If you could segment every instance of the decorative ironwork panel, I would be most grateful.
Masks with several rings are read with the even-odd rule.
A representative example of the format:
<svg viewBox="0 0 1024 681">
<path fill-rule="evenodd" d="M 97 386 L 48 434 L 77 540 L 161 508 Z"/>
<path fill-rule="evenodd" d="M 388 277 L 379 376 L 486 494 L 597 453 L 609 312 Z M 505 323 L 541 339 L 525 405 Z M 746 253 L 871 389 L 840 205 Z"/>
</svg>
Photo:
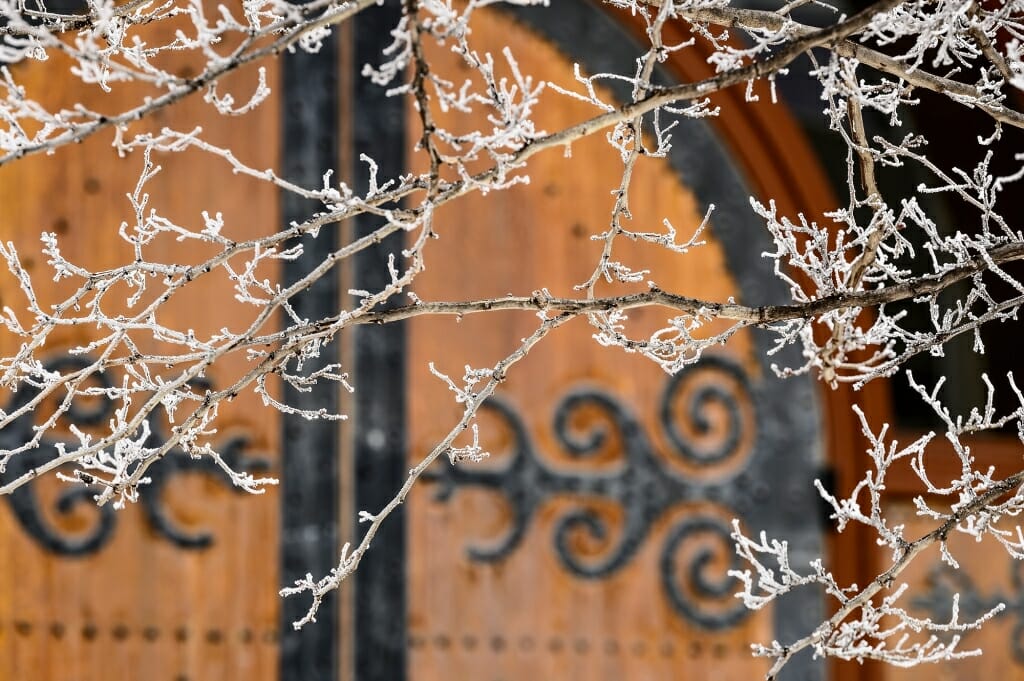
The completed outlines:
<svg viewBox="0 0 1024 681">
<path fill-rule="evenodd" d="M 759 515 L 786 514 L 787 503 L 772 505 L 772 492 L 763 474 L 775 446 L 760 405 L 772 396 L 753 383 L 743 367 L 727 357 L 711 355 L 666 380 L 658 408 L 658 423 L 671 449 L 660 453 L 630 406 L 604 391 L 590 386 L 573 389 L 557 403 L 551 422 L 556 442 L 572 458 L 586 460 L 604 451 L 612 438 L 618 445 L 618 465 L 611 469 L 582 470 L 559 467 L 538 450 L 516 408 L 505 398 L 492 398 L 484 406 L 511 433 L 510 457 L 500 469 L 469 465 L 444 466 L 429 475 L 437 485 L 435 499 L 443 503 L 464 488 L 482 488 L 503 496 L 511 512 L 511 524 L 504 536 L 490 545 L 470 545 L 466 551 L 473 561 L 496 562 L 508 556 L 519 546 L 539 508 L 557 495 L 572 497 L 578 503 L 555 521 L 552 543 L 560 564 L 572 574 L 585 579 L 603 579 L 627 565 L 648 538 L 659 518 L 676 515 L 685 506 L 715 507 L 748 521 L 753 508 L 760 508 Z M 665 596 L 681 616 L 709 631 L 734 627 L 749 612 L 733 597 L 739 582 L 724 571 L 713 574 L 714 553 L 707 541 L 731 554 L 730 528 L 719 516 L 700 512 L 677 519 L 661 540 L 659 578 Z M 608 548 L 597 558 L 582 555 L 573 540 L 580 532 Z M 596 500 L 613 503 L 622 513 L 617 530 L 589 504 Z M 702 548 L 684 553 L 680 548 L 692 539 L 700 539 Z M 705 599 L 728 605 L 710 610 L 703 605 Z M 586 411 L 592 416 L 584 424 L 578 417 Z M 672 465 L 673 458 L 696 472 Z M 711 410 L 719 410 L 718 424 L 713 422 Z M 734 555 L 729 569 L 739 568 Z"/>
</svg>

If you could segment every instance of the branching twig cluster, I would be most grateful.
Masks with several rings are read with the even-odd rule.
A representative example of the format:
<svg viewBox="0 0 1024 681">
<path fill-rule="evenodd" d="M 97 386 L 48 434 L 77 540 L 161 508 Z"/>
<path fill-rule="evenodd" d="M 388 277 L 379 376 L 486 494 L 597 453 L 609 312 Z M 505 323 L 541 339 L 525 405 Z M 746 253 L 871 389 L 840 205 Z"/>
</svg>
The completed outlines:
<svg viewBox="0 0 1024 681">
<path fill-rule="evenodd" d="M 59 149 L 111 128 L 117 152 L 142 168 L 136 185 L 127 191 L 132 218 L 116 228 L 132 257 L 121 267 L 96 271 L 63 257 L 57 234 L 42 234 L 42 251 L 64 297 L 49 303 L 20 256 L 26 244 L 0 243 L 0 253 L 22 296 L 0 319 L 16 350 L 0 360 L 0 389 L 34 393 L 0 418 L 0 429 L 39 413 L 32 438 L 0 453 L 0 471 L 59 429 L 76 399 L 102 397 L 117 405 L 112 420 L 97 432 L 76 430 L 57 456 L 15 478 L 0 478 L 0 494 L 9 494 L 41 475 L 70 466 L 69 482 L 100 486 L 97 503 L 124 504 L 145 493 L 148 469 L 174 448 L 216 461 L 238 486 L 255 493 L 274 481 L 230 469 L 211 443 L 221 405 L 248 390 L 271 408 L 312 419 L 342 419 L 345 414 L 297 409 L 282 399 L 282 383 L 303 392 L 324 381 L 353 391 L 343 366 L 305 369 L 336 336 L 355 325 L 392 323 L 409 317 L 523 310 L 539 316 L 538 329 L 505 358 L 458 381 L 440 374 L 464 409 L 460 420 L 414 467 L 390 504 L 360 516 L 370 524 L 355 548 L 346 547 L 331 575 L 308 577 L 282 593 L 311 595 L 312 607 L 296 627 L 314 619 L 320 601 L 357 567 L 379 528 L 436 458 L 479 460 L 476 413 L 511 368 L 557 327 L 578 316 L 590 321 L 597 342 L 644 355 L 674 373 L 745 328 L 760 327 L 775 337 L 775 350 L 797 345 L 803 363 L 776 367 L 779 375 L 813 374 L 829 385 L 864 382 L 902 372 L 908 359 L 969 333 L 982 353 L 982 325 L 1017 318 L 1024 291 L 1010 264 L 1024 257 L 1024 234 L 1005 208 L 1005 196 L 1024 175 L 1023 154 L 1002 175 L 991 170 L 1005 127 L 1024 128 L 1018 88 L 1024 87 L 1024 3 L 965 0 L 880 0 L 855 14 L 816 0 L 828 19 L 800 20 L 803 1 L 753 10 L 718 0 L 605 0 L 608 5 L 641 17 L 649 43 L 630 73 L 574 73 L 575 90 L 539 80 L 523 70 L 508 47 L 495 54 L 473 41 L 473 16 L 499 0 L 406 0 L 390 44 L 363 75 L 392 96 L 409 98 L 419 118 L 424 172 L 383 178 L 374 159 L 363 158 L 367 191 L 359 194 L 324 167 L 320 186 L 305 186 L 246 162 L 246 152 L 206 141 L 201 129 L 155 128 L 150 115 L 195 93 L 219 116 L 240 116 L 266 104 L 271 91 L 261 61 L 294 49 L 316 52 L 329 33 L 376 2 L 372 0 L 258 0 L 216 5 L 198 0 L 87 0 L 74 14 L 51 11 L 39 0 L 0 0 L 0 165 Z M 837 602 L 835 613 L 802 640 L 755 647 L 755 653 L 773 658 L 771 677 L 805 647 L 821 655 L 908 665 L 966 656 L 954 634 L 979 627 L 995 613 L 961 623 L 955 599 L 948 623 L 916 618 L 897 604 L 904 590 L 894 582 L 910 561 L 933 545 L 955 567 L 946 539 L 954 531 L 997 541 L 1014 558 L 1024 557 L 1024 535 L 1011 524 L 1024 508 L 1023 471 L 1001 479 L 976 467 L 965 436 L 1015 424 L 1024 441 L 1024 397 L 1011 381 L 1022 408 L 997 417 L 992 402 L 960 419 L 943 404 L 940 387 L 913 385 L 941 421 L 963 467 L 958 479 L 933 481 L 924 456 L 933 434 L 901 447 L 861 417 L 874 467 L 845 499 L 821 490 L 839 527 L 856 522 L 872 528 L 893 556 L 891 566 L 866 587 L 839 584 L 823 565 L 791 566 L 785 542 L 734 532 L 738 552 L 752 567 L 739 573 L 747 606 L 759 609 L 793 588 L 821 587 Z M 847 203 L 823 217 L 781 214 L 770 198 L 750 200 L 773 242 L 769 257 L 790 298 L 759 307 L 663 290 L 645 268 L 622 260 L 621 240 L 640 241 L 677 253 L 700 252 L 705 229 L 716 221 L 713 205 L 699 225 L 634 225 L 630 198 L 635 169 L 688 142 L 676 129 L 679 119 L 717 116 L 717 93 L 740 86 L 753 101 L 763 81 L 771 89 L 799 66 L 818 83 L 827 123 L 846 149 Z M 601 251 L 577 298 L 554 297 L 545 289 L 497 298 L 422 300 L 412 290 L 437 236 L 438 208 L 468 194 L 495 192 L 529 181 L 531 158 L 603 132 L 623 163 L 604 230 L 592 235 Z M 318 212 L 260 238 L 233 239 L 237 230 L 211 205 L 194 224 L 178 224 L 154 209 L 148 193 L 162 158 L 189 150 L 209 155 L 229 170 L 318 203 Z M 928 155 L 931 144 L 903 121 L 923 90 L 974 110 L 992 127 L 973 168 L 945 167 Z M 408 247 L 387 262 L 387 285 L 351 293 L 352 304 L 323 319 L 304 318 L 293 300 L 344 261 L 401 231 Z M 138 102 L 122 111 L 59 103 L 21 82 L 22 64 L 53 58 L 88 90 L 133 84 Z M 218 275 L 227 279 L 246 323 L 210 334 L 177 327 L 163 313 L 169 302 Z M 885 476 L 901 460 L 908 461 L 928 492 L 915 503 L 936 529 L 910 540 L 885 515 Z M 302 254 L 295 237 L 314 236 L 361 215 L 373 216 L 381 227 L 342 245 L 287 286 L 276 279 L 277 266 Z M 593 107 L 593 116 L 553 132 L 540 129 L 534 118 L 542 97 L 569 97 Z M 660 63 L 702 45 L 713 75 L 694 82 L 666 84 L 657 77 Z M 62 372 L 47 369 L 43 352 L 49 340 L 72 328 L 89 329 L 89 341 L 69 349 L 89 361 Z M 927 208 L 931 194 L 943 194 L 973 213 L 973 224 L 948 224 Z M 890 196 L 880 176 L 894 169 L 912 169 L 926 179 L 911 196 Z M 428 47 L 452 50 L 466 68 L 462 83 L 432 69 Z M 648 306 L 670 311 L 661 329 L 641 334 L 631 327 L 629 311 Z M 201 387 L 199 380 L 231 357 L 246 367 L 221 389 Z M 169 240 L 194 245 L 193 262 L 166 262 L 158 255 Z M 166 442 L 151 442 L 148 418 L 160 410 L 172 424 Z M 454 113 L 484 112 L 488 123 L 479 129 L 458 128 Z M 614 102 L 605 88 L 613 80 L 630 84 L 630 101 Z M 248 73 L 247 89 L 228 88 L 224 76 Z M 671 43 L 667 26 L 684 26 L 690 38 Z M 474 441 L 459 447 L 455 441 L 468 429 Z M 100 373 L 120 378 L 96 385 Z"/>
</svg>

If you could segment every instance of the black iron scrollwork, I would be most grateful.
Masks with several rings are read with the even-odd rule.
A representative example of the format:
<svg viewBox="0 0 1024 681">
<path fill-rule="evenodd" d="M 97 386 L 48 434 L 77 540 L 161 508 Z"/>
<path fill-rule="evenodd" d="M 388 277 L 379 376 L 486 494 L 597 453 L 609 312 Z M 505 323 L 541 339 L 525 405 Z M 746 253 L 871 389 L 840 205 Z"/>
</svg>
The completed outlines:
<svg viewBox="0 0 1024 681">
<path fill-rule="evenodd" d="M 987 596 L 980 593 L 973 581 L 963 570 L 956 570 L 945 564 L 941 564 L 932 569 L 927 578 L 928 590 L 911 602 L 913 606 L 927 613 L 936 621 L 949 620 L 952 597 L 958 593 L 961 622 L 976 619 L 1001 604 L 1006 607 L 994 616 L 998 618 L 1012 617 L 1015 621 L 1011 635 L 1011 647 L 1015 663 L 1024 666 L 1024 565 L 1020 561 L 1010 559 L 1011 591 L 1005 594 L 997 591 Z"/>
<path fill-rule="evenodd" d="M 83 556 L 98 552 L 112 539 L 115 527 L 115 513 L 109 505 L 97 507 L 91 502 L 100 489 L 87 486 L 69 487 L 59 492 L 54 507 L 58 514 L 67 515 L 79 508 L 89 508 L 95 517 L 86 531 L 72 534 L 64 533 L 47 520 L 34 485 L 31 481 L 17 489 L 6 497 L 15 517 L 26 533 L 48 551 L 65 556 Z M 148 470 L 150 489 L 139 498 L 145 517 L 158 535 L 183 548 L 202 549 L 212 545 L 213 535 L 205 531 L 190 531 L 177 525 L 164 504 L 163 494 L 171 480 L 181 473 L 200 473 L 220 480 L 230 489 L 241 492 L 212 460 L 205 458 L 195 459 L 176 447 Z M 113 415 L 114 405 L 110 398 L 96 397 L 87 400 L 75 399 L 60 420 L 64 425 L 85 428 L 103 423 Z M 14 479 L 56 457 L 62 444 L 70 444 L 50 436 L 42 438 L 38 447 L 12 457 L 0 478 L 0 482 Z M 263 457 L 247 456 L 248 440 L 244 435 L 235 435 L 218 444 L 218 450 L 228 465 L 239 471 L 259 472 L 269 469 L 269 462 Z M 0 449 L 14 449 L 33 437 L 34 414 L 29 413 L 9 424 L 0 434 Z M 49 360 L 44 367 L 50 371 L 66 372 L 87 367 L 92 363 L 86 357 L 66 355 Z M 5 412 L 10 413 L 25 405 L 39 394 L 39 389 L 25 388 L 15 394 Z M 153 413 L 148 420 L 150 434 L 147 446 L 166 440 L 160 415 Z M 103 373 L 96 373 L 89 379 L 99 388 L 110 388 L 110 379 Z M 208 387 L 208 383 L 197 381 L 196 388 Z"/>
<path fill-rule="evenodd" d="M 728 570 L 737 570 L 741 567 L 739 559 L 733 550 L 729 527 L 719 519 L 706 516 L 697 516 L 684 519 L 670 530 L 661 557 L 660 573 L 667 596 L 677 611 L 682 613 L 689 619 L 707 628 L 717 630 L 732 627 L 742 620 L 749 611 L 731 597 L 737 592 L 737 580 L 722 570 L 718 575 L 711 574 L 715 554 L 714 549 L 730 557 Z M 714 548 L 705 545 L 695 553 L 685 567 L 677 564 L 680 547 L 702 535 L 708 535 L 714 539 Z M 690 587 L 696 594 L 721 601 L 730 602 L 730 606 L 712 616 L 703 611 L 685 591 L 684 587 Z M 685 571 L 685 582 L 676 576 Z"/>
<path fill-rule="evenodd" d="M 593 459 L 617 444 L 615 466 L 582 471 L 546 463 L 536 450 L 522 420 L 507 401 L 493 397 L 483 405 L 509 429 L 511 449 L 507 462 L 500 468 L 458 465 L 431 471 L 428 477 L 438 484 L 434 499 L 447 502 L 458 489 L 475 487 L 495 492 L 507 499 L 512 518 L 507 532 L 493 544 L 468 546 L 467 553 L 475 561 L 495 562 L 506 557 L 520 544 L 538 508 L 555 496 L 570 500 L 574 505 L 554 522 L 554 547 L 560 563 L 575 576 L 594 579 L 606 577 L 626 565 L 641 547 L 660 518 L 679 515 L 680 504 L 714 505 L 743 513 L 753 498 L 767 494 L 748 476 L 747 465 L 727 466 L 718 476 L 696 478 L 665 464 L 639 422 L 624 404 L 599 389 L 583 388 L 570 392 L 556 407 L 553 428 L 557 443 L 574 459 Z M 740 457 L 743 441 L 752 441 L 757 425 L 756 405 L 749 379 L 740 366 L 723 357 L 707 357 L 668 380 L 658 413 L 673 455 L 702 468 L 719 466 Z M 738 582 L 726 574 L 736 560 L 715 560 L 716 551 L 732 554 L 728 527 L 718 516 L 703 513 L 680 517 L 668 531 L 661 550 L 660 575 L 664 591 L 677 612 L 705 629 L 718 630 L 737 624 L 748 612 L 733 596 Z M 725 413 L 725 425 L 713 424 L 707 409 L 715 401 Z M 614 524 L 601 509 L 613 506 L 620 521 Z M 687 433 L 713 437 L 711 442 L 694 443 Z M 677 416 L 681 402 L 688 423 L 681 429 Z M 598 556 L 581 548 L 582 544 L 599 545 Z M 749 404 L 748 416 L 744 416 L 743 403 Z"/>
<path fill-rule="evenodd" d="M 725 436 L 718 442 L 713 441 L 709 446 L 701 447 L 679 430 L 680 421 L 675 417 L 675 396 L 680 394 L 680 389 L 688 374 L 681 371 L 669 380 L 660 410 L 660 420 L 666 434 L 678 453 L 691 463 L 707 466 L 722 462 L 735 454 L 740 446 L 742 431 L 741 406 L 737 395 L 719 382 L 704 384 L 693 390 L 686 403 L 685 410 L 688 422 L 699 435 L 707 435 L 712 427 L 707 413 L 710 405 L 716 403 L 724 407 L 728 416 Z M 740 385 L 749 388 L 746 375 L 741 367 L 718 357 L 706 357 L 700 366 L 713 367 L 730 376 Z"/>
</svg>

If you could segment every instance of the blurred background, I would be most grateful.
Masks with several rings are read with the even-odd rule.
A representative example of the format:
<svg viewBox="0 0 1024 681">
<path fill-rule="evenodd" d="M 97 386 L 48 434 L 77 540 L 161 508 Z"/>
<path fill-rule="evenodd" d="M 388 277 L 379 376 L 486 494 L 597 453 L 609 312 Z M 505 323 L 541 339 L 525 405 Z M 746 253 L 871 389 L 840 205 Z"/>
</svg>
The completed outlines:
<svg viewBox="0 0 1024 681">
<path fill-rule="evenodd" d="M 730 522 L 789 539 L 797 567 L 822 554 L 841 582 L 865 584 L 887 565 L 872 537 L 853 528 L 835 535 L 811 481 L 847 492 L 866 471 L 865 441 L 849 405 L 859 402 L 875 425 L 888 422 L 908 441 L 935 424 L 905 383 L 876 381 L 863 389 L 827 389 L 805 377 L 777 380 L 765 356 L 768 339 L 748 331 L 672 378 L 648 361 L 598 346 L 581 318 L 547 339 L 511 376 L 480 416 L 487 462 L 435 468 L 381 532 L 356 576 L 322 606 L 317 622 L 293 631 L 308 602 L 277 597 L 278 589 L 309 573 L 321 577 L 336 563 L 341 543 L 360 537 L 357 510 L 376 511 L 391 499 L 409 471 L 455 423 L 462 410 L 426 365 L 460 376 L 463 365 L 492 366 L 536 327 L 529 313 L 503 312 L 457 319 L 424 319 L 345 334 L 322 359 L 343 361 L 357 389 L 353 395 L 324 391 L 288 396 L 295 405 L 338 407 L 352 416 L 340 426 L 277 414 L 244 394 L 221 417 L 218 445 L 239 467 L 280 477 L 282 484 L 261 497 L 238 493 L 214 466 L 175 451 L 156 467 L 139 503 L 121 511 L 94 507 L 87 493 L 44 478 L 0 500 L 0 679 L 39 681 L 406 681 L 758 679 L 768 666 L 750 655 L 749 643 L 799 639 L 817 625 L 828 606 L 819 593 L 803 593 L 754 614 L 737 602 Z M 780 214 L 824 220 L 824 212 L 846 204 L 846 146 L 828 126 L 805 58 L 779 84 L 780 104 L 762 87 L 756 104 L 745 102 L 742 88 L 720 94 L 721 117 L 681 123 L 668 158 L 639 164 L 632 197 L 633 224 L 655 231 L 666 216 L 685 235 L 715 203 L 706 246 L 678 255 L 644 244 L 622 244 L 621 259 L 645 267 L 661 288 L 703 298 L 756 304 L 783 301 L 788 293 L 761 254 L 771 245 L 747 198 L 775 199 Z M 267 65 L 272 99 L 242 119 L 221 118 L 196 97 L 160 112 L 147 125 L 187 130 L 202 124 L 205 139 L 232 149 L 248 164 L 315 187 L 330 166 L 358 192 L 367 190 L 364 153 L 377 160 L 382 178 L 426 167 L 412 148 L 420 133 L 411 108 L 358 75 L 387 45 L 401 6 L 388 1 L 347 25 L 316 55 L 294 54 Z M 413 289 L 423 300 L 457 300 L 547 290 L 567 297 L 592 269 L 600 250 L 589 238 L 606 227 L 622 163 L 600 135 L 561 153 L 541 154 L 530 163 L 531 184 L 451 203 L 437 216 L 438 241 L 427 249 L 427 269 Z M 0 168 L 0 238 L 15 242 L 30 272 L 46 277 L 38 232 L 56 232 L 66 258 L 96 268 L 117 266 L 132 254 L 117 234 L 143 161 L 119 158 L 100 134 L 82 144 Z M 1024 574 L 998 549 L 984 545 L 958 553 L 965 570 L 952 573 L 937 560 L 919 560 L 906 572 L 916 613 L 947 619 L 951 594 L 959 591 L 964 619 L 1005 601 L 1008 609 L 966 644 L 985 647 L 984 658 L 909 671 L 798 658 L 783 679 L 1024 678 Z M 508 44 L 523 71 L 572 89 L 573 62 L 589 72 L 632 70 L 644 33 L 637 19 L 588 0 L 560 0 L 549 9 L 495 8 L 477 13 L 473 42 L 497 54 Z M 163 170 L 148 188 L 154 208 L 182 224 L 196 224 L 201 210 L 224 212 L 226 231 L 248 239 L 310 214 L 316 207 L 229 171 L 228 165 L 192 150 L 155 158 Z M 973 353 L 969 339 L 912 365 L 926 385 L 945 374 L 956 387 L 954 404 L 969 409 L 983 399 L 979 373 L 1001 376 L 1016 366 L 1016 329 L 1004 324 L 986 331 L 987 355 Z M 359 256 L 302 298 L 299 314 L 330 314 L 348 303 L 348 290 L 385 285 L 387 256 L 403 248 L 399 237 Z M 898 129 L 942 140 L 949 129 L 961 140 L 992 133 L 984 120 L 940 97 L 915 92 L 922 100 Z M 183 327 L 210 334 L 241 315 L 227 280 L 212 279 L 166 313 Z M 127 86 L 107 94 L 60 81 L 61 63 L 24 66 L 18 77 L 54 104 L 89 103 L 116 110 L 139 95 Z M 372 216 L 325 230 L 275 276 L 291 280 L 339 243 L 380 226 Z M 932 529 L 912 514 L 919 483 L 908 468 L 890 478 L 891 506 L 913 537 Z M 537 115 L 538 127 L 554 130 L 594 113 L 585 105 L 549 90 Z M 658 78 L 690 81 L 711 75 L 701 45 L 674 53 Z M 976 442 L 978 460 L 1009 470 L 1020 444 L 1012 432 Z M 970 211 L 932 194 L 925 209 L 950 231 L 972 229 Z M 881 173 L 886 199 L 895 204 L 928 178 L 899 168 Z M 941 165 L 973 169 L 985 151 L 959 142 L 930 150 Z M 113 405 L 97 399 L 73 410 L 73 425 L 86 430 L 109 419 Z M 457 56 L 439 47 L 430 54 L 435 71 L 456 81 L 464 76 Z M 26 418 L 0 434 L 4 449 L 30 438 L 34 421 Z M 630 314 L 635 329 L 659 329 L 667 314 L 647 308 Z M 482 125 L 486 112 L 448 115 L 444 123 L 456 129 Z M 930 460 L 939 479 L 956 464 L 939 442 Z M 17 281 L 0 278 L 0 304 L 19 307 Z M 77 361 L 56 343 L 50 366 L 66 369 Z M 163 258 L 188 260 L 196 254 L 168 243 Z M 228 363 L 207 379 L 214 385 L 241 369 Z M 869 134 L 887 134 L 888 119 L 868 118 Z M 251 84 L 252 70 L 235 73 L 227 88 Z M 606 96 L 623 101 L 630 93 L 609 80 Z M 1021 149 L 1017 133 L 1005 130 L 1002 149 Z M 822 10 L 809 7 L 798 17 L 813 24 Z M 38 457 L 52 455 L 59 443 L 46 441 Z M 7 410 L 25 395 L 5 395 Z M 157 416 L 153 438 L 167 430 Z M 68 334 L 66 347 L 88 339 Z M 770 361 L 800 363 L 784 353 Z M 0 334 L 0 350 L 16 349 Z"/>
</svg>

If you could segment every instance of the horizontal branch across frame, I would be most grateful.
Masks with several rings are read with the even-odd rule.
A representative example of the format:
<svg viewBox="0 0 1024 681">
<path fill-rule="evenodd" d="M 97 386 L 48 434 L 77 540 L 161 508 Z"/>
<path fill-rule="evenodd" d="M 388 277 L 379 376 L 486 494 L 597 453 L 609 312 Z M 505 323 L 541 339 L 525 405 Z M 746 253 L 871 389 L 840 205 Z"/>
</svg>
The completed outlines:
<svg viewBox="0 0 1024 681">
<path fill-rule="evenodd" d="M 357 313 L 348 321 L 352 324 L 385 324 L 423 315 L 439 315 L 462 316 L 477 313 L 505 310 L 566 313 L 576 315 L 653 306 L 659 306 L 690 314 L 705 314 L 711 317 L 736 321 L 757 326 L 799 319 L 808 319 L 837 310 L 872 307 L 937 294 L 954 284 L 987 270 L 990 262 L 1003 264 L 1024 259 L 1024 244 L 1014 243 L 995 249 L 967 264 L 953 269 L 941 275 L 926 276 L 899 285 L 869 290 L 844 292 L 797 304 L 749 306 L 731 302 L 726 303 L 704 300 L 672 293 L 653 287 L 648 291 L 622 296 L 591 298 L 562 298 L 540 293 L 530 296 L 513 296 L 465 301 L 420 302 L 384 311 Z M 316 326 L 337 323 L 338 317 L 309 326 L 309 332 L 314 332 Z"/>
</svg>

